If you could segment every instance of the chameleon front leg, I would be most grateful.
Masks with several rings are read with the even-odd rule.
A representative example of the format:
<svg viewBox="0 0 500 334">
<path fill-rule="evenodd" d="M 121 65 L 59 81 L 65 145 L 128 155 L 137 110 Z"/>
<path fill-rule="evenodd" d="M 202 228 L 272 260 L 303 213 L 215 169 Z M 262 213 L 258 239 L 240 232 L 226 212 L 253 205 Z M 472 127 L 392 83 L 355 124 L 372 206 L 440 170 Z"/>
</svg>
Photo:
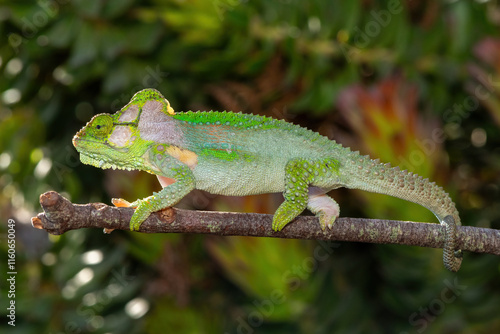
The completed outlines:
<svg viewBox="0 0 500 334">
<path fill-rule="evenodd" d="M 325 186 L 330 182 L 338 177 L 338 162 L 332 159 L 312 160 L 304 159 L 300 158 L 289 161 L 285 168 L 285 185 L 284 196 L 285 200 L 277 210 L 273 218 L 272 229 L 279 232 L 283 227 L 296 217 L 307 207 L 320 219 L 320 223 L 323 229 L 327 226 L 331 227 L 338 216 L 339 210 L 338 204 L 334 200 L 322 193 L 318 187 Z"/>
<path fill-rule="evenodd" d="M 136 208 L 130 222 L 130 229 L 133 231 L 138 231 L 141 225 L 148 217 L 152 213 L 172 206 L 179 202 L 186 195 L 195 188 L 195 178 L 190 168 L 185 164 L 161 150 L 154 148 L 150 155 L 151 164 L 157 167 L 160 171 L 156 173 L 161 184 L 164 186 L 162 190 L 156 193 L 143 199 L 139 199 L 131 203 L 121 199 L 112 199 L 113 203 L 117 206 L 127 206 Z"/>
</svg>

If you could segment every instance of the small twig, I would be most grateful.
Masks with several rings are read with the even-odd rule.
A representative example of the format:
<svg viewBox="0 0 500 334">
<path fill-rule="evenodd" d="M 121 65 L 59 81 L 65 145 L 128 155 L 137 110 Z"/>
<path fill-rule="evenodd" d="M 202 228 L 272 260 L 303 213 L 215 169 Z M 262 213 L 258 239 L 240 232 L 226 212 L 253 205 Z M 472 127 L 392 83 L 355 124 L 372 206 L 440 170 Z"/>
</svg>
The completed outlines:
<svg viewBox="0 0 500 334">
<path fill-rule="evenodd" d="M 149 233 L 199 233 L 226 236 L 244 236 L 328 240 L 390 244 L 398 244 L 437 248 L 441 248 L 444 240 L 444 229 L 438 224 L 372 219 L 350 218 L 338 218 L 332 229 L 321 230 L 316 217 L 300 216 L 278 233 L 271 230 L 272 214 L 214 212 L 176 209 L 167 209 L 151 215 L 140 227 L 140 232 Z M 73 204 L 56 192 L 51 191 L 40 195 L 40 202 L 44 212 L 32 218 L 32 223 L 35 228 L 44 229 L 49 233 L 58 235 L 70 230 L 85 228 L 96 228 L 129 230 L 129 223 L 134 210 L 130 208 L 111 207 L 101 203 L 92 203 L 83 205 Z M 459 249 L 472 252 L 500 255 L 500 230 L 467 226 L 461 226 L 457 228 Z"/>
</svg>

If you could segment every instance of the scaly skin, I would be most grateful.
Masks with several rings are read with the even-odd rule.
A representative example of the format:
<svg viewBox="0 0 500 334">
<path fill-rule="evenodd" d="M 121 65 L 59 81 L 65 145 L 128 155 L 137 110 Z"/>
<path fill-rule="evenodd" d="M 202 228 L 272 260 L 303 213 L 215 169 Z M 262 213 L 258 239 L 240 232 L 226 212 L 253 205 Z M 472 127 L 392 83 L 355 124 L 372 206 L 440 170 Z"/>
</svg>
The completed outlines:
<svg viewBox="0 0 500 334">
<path fill-rule="evenodd" d="M 445 228 L 444 263 L 450 271 L 457 271 L 461 263 L 461 251 L 456 249 L 456 225 L 460 225 L 460 218 L 453 202 L 445 191 L 428 180 L 360 155 L 314 132 L 286 122 L 260 116 L 228 112 L 187 112 L 175 113 L 166 99 L 155 89 L 145 89 L 135 94 L 130 103 L 113 115 L 103 114 L 94 116 L 91 121 L 74 136 L 73 144 L 80 153 L 81 162 L 98 167 L 146 171 L 156 175 L 164 188 L 151 196 L 131 203 L 119 199 L 113 201 L 121 206 L 128 205 L 136 208 L 130 223 L 131 230 L 138 230 L 141 224 L 151 213 L 174 205 L 193 189 L 200 189 L 215 194 L 238 196 L 263 193 L 283 192 L 285 200 L 275 213 L 272 228 L 278 232 L 306 208 L 318 216 L 322 228 L 332 227 L 339 214 L 339 205 L 325 194 L 330 190 L 341 187 L 353 188 L 390 195 L 420 204 L 433 212 Z"/>
</svg>

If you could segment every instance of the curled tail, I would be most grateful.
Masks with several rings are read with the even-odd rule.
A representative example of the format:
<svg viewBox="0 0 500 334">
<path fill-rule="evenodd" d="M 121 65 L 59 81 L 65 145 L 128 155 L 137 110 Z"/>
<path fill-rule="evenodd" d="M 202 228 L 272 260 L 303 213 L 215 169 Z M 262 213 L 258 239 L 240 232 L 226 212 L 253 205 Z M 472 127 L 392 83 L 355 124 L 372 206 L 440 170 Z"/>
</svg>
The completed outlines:
<svg viewBox="0 0 500 334">
<path fill-rule="evenodd" d="M 456 250 L 456 226 L 461 224 L 460 218 L 454 203 L 445 191 L 434 183 L 417 175 L 405 170 L 401 171 L 399 167 L 393 167 L 389 164 L 381 164 L 378 159 L 374 161 L 367 156 L 362 156 L 357 152 L 350 152 L 346 158 L 342 160 L 341 175 L 349 175 L 345 183 L 347 188 L 359 189 L 371 192 L 384 194 L 399 198 L 419 204 L 433 212 L 445 229 L 445 242 L 443 248 L 443 259 L 445 267 L 449 270 L 455 272 L 460 268 L 462 257 L 461 250 Z"/>
</svg>

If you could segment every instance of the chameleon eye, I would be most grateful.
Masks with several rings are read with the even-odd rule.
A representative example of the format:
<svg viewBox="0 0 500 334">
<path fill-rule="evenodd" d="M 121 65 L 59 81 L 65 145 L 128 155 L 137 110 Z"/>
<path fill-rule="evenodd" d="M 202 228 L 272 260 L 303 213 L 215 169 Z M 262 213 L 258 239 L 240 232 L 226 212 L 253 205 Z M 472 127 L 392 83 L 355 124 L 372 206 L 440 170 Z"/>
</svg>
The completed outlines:
<svg viewBox="0 0 500 334">
<path fill-rule="evenodd" d="M 98 136 L 102 136 L 107 135 L 110 131 L 112 127 L 113 123 L 112 117 L 111 116 L 106 114 L 104 114 L 96 116 L 92 122 L 92 127 L 94 134 Z"/>
</svg>

